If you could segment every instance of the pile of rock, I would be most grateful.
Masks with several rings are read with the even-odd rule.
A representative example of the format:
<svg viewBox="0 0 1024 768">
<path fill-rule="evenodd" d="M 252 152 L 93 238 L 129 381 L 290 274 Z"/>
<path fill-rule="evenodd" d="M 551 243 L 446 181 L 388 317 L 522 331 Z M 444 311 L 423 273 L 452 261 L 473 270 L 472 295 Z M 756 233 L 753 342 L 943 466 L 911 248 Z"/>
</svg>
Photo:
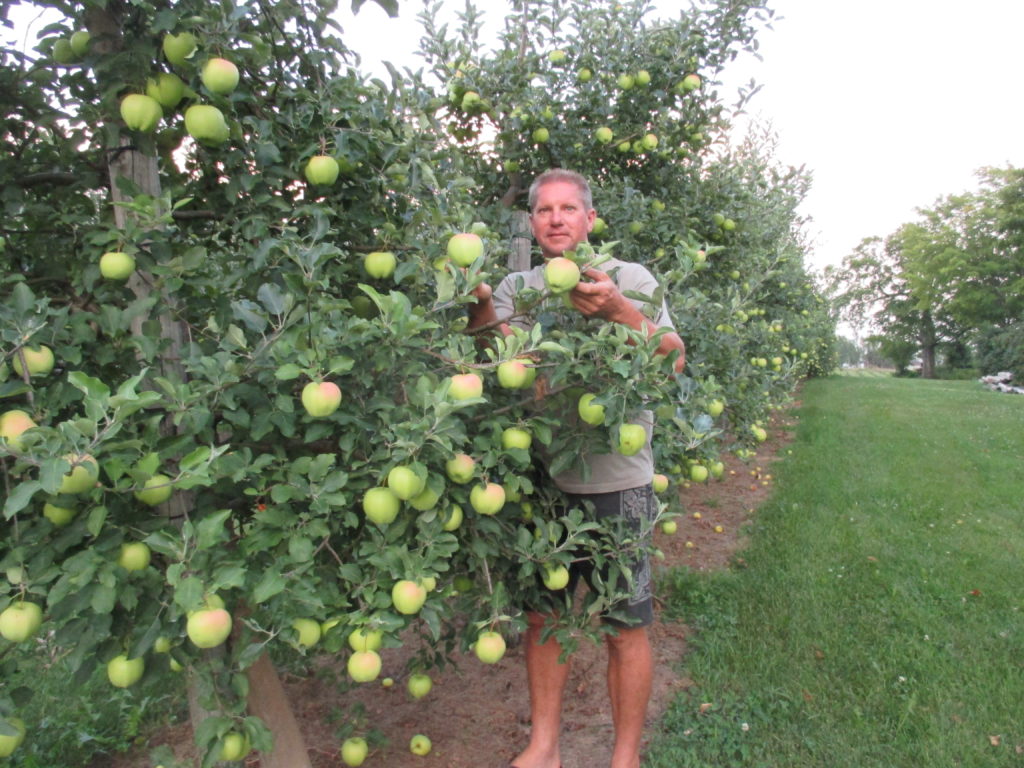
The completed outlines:
<svg viewBox="0 0 1024 768">
<path fill-rule="evenodd" d="M 984 384 L 989 388 L 996 391 L 1015 394 L 1024 394 L 1024 387 L 1011 386 L 1009 382 L 1013 379 L 1013 373 L 1004 371 L 993 375 L 980 377 L 980 382 Z"/>
</svg>

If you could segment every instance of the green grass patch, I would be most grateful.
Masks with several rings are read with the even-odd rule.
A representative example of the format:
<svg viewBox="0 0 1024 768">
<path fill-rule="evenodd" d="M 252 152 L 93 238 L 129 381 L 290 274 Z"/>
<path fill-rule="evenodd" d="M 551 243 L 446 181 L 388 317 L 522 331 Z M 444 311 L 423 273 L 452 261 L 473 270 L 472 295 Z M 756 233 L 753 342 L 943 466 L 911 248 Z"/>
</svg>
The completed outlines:
<svg viewBox="0 0 1024 768">
<path fill-rule="evenodd" d="M 834 767 L 1021 766 L 1024 724 L 1018 715 L 1024 696 L 1024 623 L 1020 565 L 1024 547 L 1024 399 L 990 392 L 976 383 L 837 376 L 807 384 L 793 452 L 774 471 L 779 483 L 771 501 L 757 513 L 743 569 L 717 574 L 675 573 L 670 584 L 669 611 L 698 629 L 685 665 L 697 686 L 673 705 L 643 765 L 656 767 L 739 766 Z"/>
</svg>

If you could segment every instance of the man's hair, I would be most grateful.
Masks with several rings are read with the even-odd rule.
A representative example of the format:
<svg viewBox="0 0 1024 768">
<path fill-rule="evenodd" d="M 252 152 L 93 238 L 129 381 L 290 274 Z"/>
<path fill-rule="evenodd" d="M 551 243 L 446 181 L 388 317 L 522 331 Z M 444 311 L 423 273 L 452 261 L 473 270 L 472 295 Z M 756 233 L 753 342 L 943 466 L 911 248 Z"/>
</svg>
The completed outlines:
<svg viewBox="0 0 1024 768">
<path fill-rule="evenodd" d="M 554 168 L 546 171 L 536 177 L 529 188 L 528 203 L 531 214 L 536 205 L 539 188 L 546 184 L 556 182 L 567 182 L 572 184 L 578 189 L 585 207 L 588 211 L 593 208 L 593 202 L 591 188 L 586 178 L 579 173 L 566 169 Z"/>
</svg>

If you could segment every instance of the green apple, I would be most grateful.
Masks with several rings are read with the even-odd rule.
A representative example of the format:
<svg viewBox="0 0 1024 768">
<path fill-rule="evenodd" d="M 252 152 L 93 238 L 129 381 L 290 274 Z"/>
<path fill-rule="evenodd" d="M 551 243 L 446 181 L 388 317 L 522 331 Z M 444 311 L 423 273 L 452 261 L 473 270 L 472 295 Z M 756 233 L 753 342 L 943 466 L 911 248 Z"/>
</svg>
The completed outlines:
<svg viewBox="0 0 1024 768">
<path fill-rule="evenodd" d="M 724 473 L 725 467 L 724 463 L 720 461 L 712 462 L 709 468 L 711 475 L 717 478 L 722 477 Z"/>
<path fill-rule="evenodd" d="M 398 612 L 407 615 L 412 615 L 419 612 L 426 600 L 427 591 L 421 584 L 413 580 L 403 579 L 394 584 L 391 592 L 393 605 Z"/>
<path fill-rule="evenodd" d="M 691 74 L 686 75 L 678 85 L 677 90 L 684 93 L 693 91 L 699 88 L 701 84 L 701 80 L 698 74 L 691 73 Z"/>
<path fill-rule="evenodd" d="M 353 651 L 378 651 L 382 647 L 383 641 L 383 631 L 375 629 L 364 629 L 356 627 L 348 636 L 348 644 Z"/>
<path fill-rule="evenodd" d="M 147 479 L 143 484 L 142 488 L 134 492 L 134 495 L 137 500 L 149 506 L 156 506 L 167 501 L 171 497 L 173 490 L 172 482 L 171 478 L 166 475 L 158 473 Z"/>
<path fill-rule="evenodd" d="M 425 756 L 429 754 L 432 748 L 431 740 L 426 736 L 422 734 L 414 734 L 410 741 L 410 751 L 419 756 Z"/>
<path fill-rule="evenodd" d="M 545 564 L 543 568 L 544 572 L 542 578 L 544 584 L 547 589 L 554 591 L 562 590 L 568 585 L 570 577 L 569 569 L 563 565 L 551 565 Z"/>
<path fill-rule="evenodd" d="M 121 688 L 126 688 L 138 682 L 143 675 L 145 667 L 143 657 L 129 659 L 126 655 L 122 654 L 110 660 L 107 665 L 107 675 L 110 682 L 115 686 Z"/>
<path fill-rule="evenodd" d="M 505 504 L 505 492 L 502 486 L 492 482 L 475 485 L 470 492 L 470 504 L 478 514 L 491 516 L 497 514 Z"/>
<path fill-rule="evenodd" d="M 0 758 L 4 758 L 8 757 L 18 748 L 25 738 L 26 730 L 24 722 L 21 718 L 15 717 L 8 717 L 6 722 L 18 732 L 13 735 L 0 735 Z"/>
<path fill-rule="evenodd" d="M 567 58 L 565 50 L 557 49 L 549 52 L 548 57 L 549 61 L 554 64 L 559 64 L 565 62 Z"/>
<path fill-rule="evenodd" d="M 536 370 L 531 359 L 515 359 L 504 361 L 497 366 L 497 376 L 500 386 L 509 389 L 526 389 L 532 385 L 536 377 Z"/>
<path fill-rule="evenodd" d="M 228 637 L 232 628 L 232 616 L 224 608 L 208 607 L 196 611 L 190 614 L 187 620 L 186 633 L 193 644 L 200 648 L 206 649 L 221 645 Z"/>
<path fill-rule="evenodd" d="M 87 30 L 78 30 L 71 35 L 69 42 L 71 48 L 76 57 L 81 58 L 88 53 L 91 36 Z"/>
<path fill-rule="evenodd" d="M 663 493 L 669 488 L 669 480 L 667 476 L 663 474 L 654 474 L 652 480 L 653 490 L 657 493 Z"/>
<path fill-rule="evenodd" d="M 718 417 L 724 412 L 725 404 L 722 400 L 714 399 L 708 405 L 708 413 L 713 419 Z"/>
<path fill-rule="evenodd" d="M 320 381 L 311 381 L 304 386 L 301 395 L 301 401 L 306 411 L 311 417 L 320 418 L 330 415 L 340 406 L 342 395 L 340 388 L 334 382 Z"/>
<path fill-rule="evenodd" d="M 450 532 L 458 529 L 463 521 L 464 513 L 461 506 L 457 504 L 452 504 L 444 519 L 443 526 L 443 530 Z"/>
<path fill-rule="evenodd" d="M 395 271 L 397 264 L 397 259 L 394 253 L 389 251 L 374 251 L 366 255 L 363 262 L 364 270 L 372 277 L 379 279 L 390 277 Z"/>
<path fill-rule="evenodd" d="M 678 526 L 677 521 L 673 520 L 666 520 L 661 523 L 661 529 L 664 534 L 669 535 L 673 535 L 677 532 Z"/>
<path fill-rule="evenodd" d="M 360 737 L 349 737 L 343 742 L 340 753 L 342 761 L 351 768 L 357 768 L 362 765 L 368 754 L 369 750 L 368 745 L 365 739 Z"/>
<path fill-rule="evenodd" d="M 148 132 L 153 131 L 163 117 L 162 107 L 156 99 L 144 94 L 129 94 L 123 98 L 120 104 L 120 113 L 123 121 L 129 129 L 142 132 Z"/>
<path fill-rule="evenodd" d="M 609 144 L 613 139 L 613 132 L 611 128 L 607 126 L 600 126 L 595 132 L 595 139 L 602 144 Z"/>
<path fill-rule="evenodd" d="M 362 502 L 363 510 L 368 519 L 380 526 L 386 525 L 394 521 L 400 509 L 400 500 L 389 487 L 376 487 L 370 489 L 364 494 Z"/>
<path fill-rule="evenodd" d="M 482 102 L 482 100 L 478 92 L 470 90 L 464 93 L 460 105 L 462 109 L 468 112 L 472 112 L 479 108 Z"/>
<path fill-rule="evenodd" d="M 641 140 L 644 149 L 649 151 L 655 149 L 658 145 L 658 138 L 656 134 L 651 133 L 647 133 Z"/>
<path fill-rule="evenodd" d="M 76 513 L 74 509 L 58 506 L 49 502 L 45 502 L 42 513 L 55 527 L 63 527 L 70 523 Z"/>
<path fill-rule="evenodd" d="M 589 68 L 584 67 L 578 70 L 577 75 L 577 81 L 583 83 L 588 82 L 592 79 L 593 73 Z"/>
<path fill-rule="evenodd" d="M 604 423 L 605 419 L 605 406 L 594 402 L 596 395 L 592 393 L 585 393 L 579 399 L 577 407 L 578 414 L 583 421 L 592 425 L 600 425 Z"/>
<path fill-rule="evenodd" d="M 215 106 L 203 104 L 194 104 L 186 109 L 184 116 L 185 129 L 195 140 L 203 144 L 213 146 L 221 144 L 229 138 L 230 130 L 222 112 Z"/>
<path fill-rule="evenodd" d="M 562 256 L 558 256 L 547 261 L 543 274 L 545 283 L 550 291 L 554 294 L 564 294 L 574 289 L 579 282 L 581 276 L 579 266 L 571 260 Z"/>
<path fill-rule="evenodd" d="M 618 452 L 626 456 L 631 456 L 636 454 L 643 448 L 647 441 L 646 431 L 642 424 L 626 423 L 619 426 L 618 435 Z"/>
<path fill-rule="evenodd" d="M 20 437 L 27 430 L 37 426 L 27 412 L 17 409 L 4 412 L 0 417 L 0 442 L 5 442 L 15 450 L 21 450 L 22 444 Z"/>
<path fill-rule="evenodd" d="M 153 647 L 153 651 L 157 653 L 168 653 L 172 647 L 171 639 L 165 636 L 159 636 L 154 642 Z"/>
<path fill-rule="evenodd" d="M 164 109 L 172 109 L 180 103 L 185 94 L 186 85 L 178 75 L 171 73 L 159 73 L 156 77 L 147 79 L 146 88 L 146 94 L 157 101 Z"/>
<path fill-rule="evenodd" d="M 128 542 L 122 544 L 117 561 L 120 566 L 128 571 L 136 571 L 145 569 L 149 565 L 151 558 L 151 553 L 149 547 L 143 542 Z"/>
<path fill-rule="evenodd" d="M 700 483 L 708 480 L 709 472 L 708 468 L 700 464 L 695 464 L 690 467 L 690 479 L 694 482 Z"/>
<path fill-rule="evenodd" d="M 425 485 L 423 489 L 420 493 L 409 499 L 410 506 L 419 511 L 426 511 L 435 508 L 440 498 L 440 494 L 428 485 Z"/>
<path fill-rule="evenodd" d="M 465 374 L 458 374 L 451 376 L 450 386 L 448 392 L 449 396 L 453 399 L 458 400 L 463 400 L 473 398 L 482 397 L 483 391 L 483 383 L 481 378 L 477 374 L 471 373 Z"/>
<path fill-rule="evenodd" d="M 474 645 L 474 652 L 479 660 L 485 663 L 491 664 L 496 663 L 503 657 L 506 649 L 506 644 L 504 639 L 500 633 L 492 630 L 480 632 Z"/>
<path fill-rule="evenodd" d="M 735 221 L 730 218 L 726 218 L 722 226 L 725 231 L 731 231 L 735 230 L 737 225 Z"/>
<path fill-rule="evenodd" d="M 11 642 L 20 643 L 35 635 L 42 623 L 42 610 L 38 604 L 25 601 L 13 601 L 0 615 L 0 635 Z"/>
<path fill-rule="evenodd" d="M 421 699 L 429 693 L 433 685 L 432 679 L 427 674 L 418 673 L 410 676 L 407 685 L 408 693 L 415 699 Z"/>
<path fill-rule="evenodd" d="M 190 32 L 183 32 L 176 35 L 167 33 L 162 40 L 162 49 L 167 60 L 174 66 L 183 67 L 194 54 L 197 48 L 195 38 Z"/>
<path fill-rule="evenodd" d="M 76 62 L 78 58 L 74 52 L 68 39 L 64 38 L 60 38 L 55 41 L 51 51 L 51 55 L 56 63 L 64 65 L 68 65 Z"/>
<path fill-rule="evenodd" d="M 50 348 L 44 345 L 37 346 L 26 346 L 21 348 L 20 352 L 16 352 L 13 357 L 12 364 L 14 370 L 19 376 L 23 376 L 24 371 L 21 360 L 21 354 L 24 354 L 25 361 L 30 377 L 48 374 L 53 368 L 55 364 L 54 354 Z"/>
<path fill-rule="evenodd" d="M 387 477 L 387 484 L 396 497 L 402 500 L 409 500 L 421 493 L 425 486 L 425 478 L 419 476 L 411 467 L 399 465 L 390 470 Z"/>
<path fill-rule="evenodd" d="M 472 480 L 476 463 L 474 459 L 468 455 L 460 452 L 447 461 L 444 468 L 449 479 L 458 484 L 466 484 Z"/>
<path fill-rule="evenodd" d="M 122 281 L 127 279 L 135 270 L 136 263 L 133 255 L 118 251 L 104 253 L 101 257 L 99 263 L 99 269 L 102 276 L 107 279 Z"/>
<path fill-rule="evenodd" d="M 235 731 L 231 731 L 223 736 L 221 748 L 218 759 L 219 761 L 230 762 L 236 762 L 241 760 L 248 755 L 251 750 L 251 746 L 248 737 L 244 734 Z"/>
<path fill-rule="evenodd" d="M 327 155 L 316 155 L 309 159 L 304 169 L 304 174 L 308 182 L 315 185 L 325 186 L 334 184 L 338 177 L 340 172 L 340 167 L 337 161 L 334 157 Z"/>
<path fill-rule="evenodd" d="M 300 617 L 293 620 L 291 625 L 298 635 L 298 645 L 308 648 L 314 646 L 320 640 L 322 632 L 320 623 L 313 619 Z"/>
<path fill-rule="evenodd" d="M 59 493 L 74 495 L 84 493 L 95 487 L 99 472 L 99 468 L 94 458 L 87 454 L 74 455 L 70 454 L 63 457 L 72 465 L 72 469 L 67 473 L 63 475 Z"/>
<path fill-rule="evenodd" d="M 533 131 L 532 138 L 535 143 L 542 144 L 548 142 L 550 137 L 549 130 L 545 127 L 539 127 Z"/>
<path fill-rule="evenodd" d="M 202 68 L 200 77 L 203 84 L 210 92 L 221 95 L 228 95 L 237 87 L 239 80 L 239 72 L 237 66 L 232 62 L 223 58 L 215 57 L 208 60 Z"/>
<path fill-rule="evenodd" d="M 471 232 L 454 234 L 448 241 L 446 250 L 447 254 L 458 267 L 468 267 L 484 255 L 484 244 L 479 235 Z"/>
<path fill-rule="evenodd" d="M 626 74 L 620 74 L 617 79 L 617 84 L 619 88 L 625 91 L 633 88 L 635 83 L 635 79 L 632 75 Z"/>
<path fill-rule="evenodd" d="M 605 232 L 607 228 L 607 224 L 603 218 L 599 217 L 595 217 L 594 221 L 592 225 L 591 231 L 595 236 L 599 236 Z"/>
<path fill-rule="evenodd" d="M 529 450 L 532 440 L 532 436 L 528 430 L 516 427 L 510 427 L 503 430 L 501 437 L 501 445 L 504 450 L 516 449 Z"/>
<path fill-rule="evenodd" d="M 751 426 L 751 431 L 755 438 L 759 442 L 764 442 L 767 438 L 767 433 L 762 427 L 755 425 Z"/>
</svg>

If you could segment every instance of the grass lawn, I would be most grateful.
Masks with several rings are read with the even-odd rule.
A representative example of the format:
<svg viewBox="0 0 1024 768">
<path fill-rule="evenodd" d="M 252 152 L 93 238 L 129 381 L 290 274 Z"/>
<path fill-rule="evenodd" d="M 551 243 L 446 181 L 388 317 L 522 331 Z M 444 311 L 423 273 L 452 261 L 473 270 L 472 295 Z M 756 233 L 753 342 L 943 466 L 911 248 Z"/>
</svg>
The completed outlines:
<svg viewBox="0 0 1024 768">
<path fill-rule="evenodd" d="M 790 455 L 774 469 L 778 484 L 772 500 L 757 513 L 742 567 L 714 574 L 677 571 L 668 601 L 677 616 L 698 629 L 690 652 L 682 662 L 697 685 L 672 706 L 644 763 L 648 768 L 687 768 L 691 766 L 857 767 L 1016 766 L 1024 765 L 1024 588 L 1024 398 L 990 392 L 976 383 L 845 376 L 810 382 L 805 388 L 798 432 Z"/>
</svg>

